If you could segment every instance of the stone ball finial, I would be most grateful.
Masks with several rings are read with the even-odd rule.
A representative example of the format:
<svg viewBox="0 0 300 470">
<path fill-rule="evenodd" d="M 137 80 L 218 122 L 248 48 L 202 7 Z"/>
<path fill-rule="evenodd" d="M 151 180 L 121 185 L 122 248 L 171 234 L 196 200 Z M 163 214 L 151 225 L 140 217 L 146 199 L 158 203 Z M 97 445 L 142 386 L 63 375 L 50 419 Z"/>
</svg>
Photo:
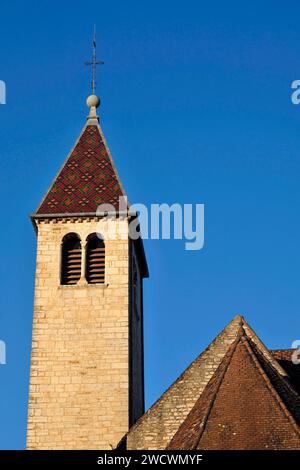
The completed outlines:
<svg viewBox="0 0 300 470">
<path fill-rule="evenodd" d="M 93 107 L 98 108 L 100 104 L 100 99 L 97 95 L 93 94 L 87 97 L 86 103 L 89 108 Z"/>
</svg>

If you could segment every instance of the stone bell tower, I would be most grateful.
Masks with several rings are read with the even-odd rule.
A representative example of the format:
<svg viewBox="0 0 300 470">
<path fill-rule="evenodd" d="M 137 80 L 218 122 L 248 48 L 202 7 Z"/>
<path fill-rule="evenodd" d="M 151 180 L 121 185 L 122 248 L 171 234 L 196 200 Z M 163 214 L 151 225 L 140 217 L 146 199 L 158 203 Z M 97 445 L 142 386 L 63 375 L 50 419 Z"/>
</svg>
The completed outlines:
<svg viewBox="0 0 300 470">
<path fill-rule="evenodd" d="M 102 132 L 96 110 L 100 103 L 99 98 L 94 94 L 88 98 L 89 116 L 77 141 L 36 212 L 31 216 L 37 235 L 37 254 L 28 420 L 27 449 L 109 449 L 114 447 L 144 410 L 143 357 L 143 278 L 149 276 L 141 238 L 133 241 L 129 236 L 129 223 L 136 215 L 119 211 L 119 197 L 126 196 Z M 96 209 L 103 203 L 116 210 L 116 216 L 102 212 Z"/>
</svg>

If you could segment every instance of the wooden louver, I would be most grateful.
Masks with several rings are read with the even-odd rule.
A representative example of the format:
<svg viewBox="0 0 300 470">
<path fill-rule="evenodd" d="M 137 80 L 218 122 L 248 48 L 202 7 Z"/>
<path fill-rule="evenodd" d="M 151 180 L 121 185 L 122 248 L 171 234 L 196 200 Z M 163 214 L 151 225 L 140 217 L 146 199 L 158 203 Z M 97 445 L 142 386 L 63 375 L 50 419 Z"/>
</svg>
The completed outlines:
<svg viewBox="0 0 300 470">
<path fill-rule="evenodd" d="M 86 255 L 86 279 L 89 284 L 104 283 L 105 281 L 105 245 L 102 239 L 99 239 L 97 235 L 95 234 L 89 238 L 87 242 Z"/>
<path fill-rule="evenodd" d="M 61 284 L 68 285 L 77 284 L 81 276 L 81 243 L 77 235 L 73 234 L 69 234 L 64 238 L 62 246 L 62 261 Z"/>
</svg>

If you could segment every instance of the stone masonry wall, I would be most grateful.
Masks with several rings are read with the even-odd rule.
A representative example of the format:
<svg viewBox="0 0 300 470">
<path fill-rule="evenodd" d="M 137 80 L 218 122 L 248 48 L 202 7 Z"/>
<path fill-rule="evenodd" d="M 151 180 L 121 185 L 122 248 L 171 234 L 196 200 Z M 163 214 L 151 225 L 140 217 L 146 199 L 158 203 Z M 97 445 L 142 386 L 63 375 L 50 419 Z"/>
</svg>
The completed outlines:
<svg viewBox="0 0 300 470">
<path fill-rule="evenodd" d="M 62 238 L 68 233 L 76 232 L 82 240 L 82 259 L 84 264 L 84 247 L 87 236 L 97 231 L 97 220 L 59 220 L 55 221 L 43 221 L 38 223 L 36 279 L 31 364 L 27 441 L 27 449 L 108 449 L 114 447 L 128 430 L 128 305 L 129 277 L 128 222 L 124 220 L 99 222 L 100 230 L 104 235 L 111 224 L 117 224 L 123 235 L 114 240 L 105 240 L 106 254 L 106 268 L 105 285 L 87 285 L 83 275 L 78 285 L 60 286 L 60 251 Z"/>
</svg>

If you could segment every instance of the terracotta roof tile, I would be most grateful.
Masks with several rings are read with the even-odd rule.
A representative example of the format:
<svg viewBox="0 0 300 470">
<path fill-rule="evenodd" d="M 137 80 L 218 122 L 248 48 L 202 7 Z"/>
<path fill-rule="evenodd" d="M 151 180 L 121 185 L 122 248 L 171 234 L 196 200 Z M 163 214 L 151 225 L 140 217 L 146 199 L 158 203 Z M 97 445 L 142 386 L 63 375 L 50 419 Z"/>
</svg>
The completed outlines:
<svg viewBox="0 0 300 470">
<path fill-rule="evenodd" d="M 129 431 L 121 443 L 129 450 L 138 449 L 170 449 L 177 450 L 212 449 L 300 449 L 300 397 L 294 381 L 282 358 L 291 365 L 291 353 L 269 351 L 242 317 L 238 316 L 222 332 L 170 387 L 162 396 L 137 422 Z"/>
<path fill-rule="evenodd" d="M 300 399 L 298 395 L 290 385 L 266 359 L 242 330 L 234 344 L 230 347 L 221 364 L 208 385 L 201 395 L 187 418 L 182 424 L 168 446 L 167 449 L 220 449 L 224 450 L 235 449 L 239 450 L 248 449 L 298 449 L 300 445 L 300 430 L 298 426 L 300 413 Z"/>
<path fill-rule="evenodd" d="M 212 342 L 186 369 L 143 416 L 132 426 L 127 436 L 127 449 L 165 449 L 176 431 L 191 410 L 200 394 L 204 389 L 225 355 L 229 347 L 235 339 L 243 318 L 237 315 Z"/>
<path fill-rule="evenodd" d="M 292 358 L 292 354 L 297 350 L 293 349 L 285 349 L 283 350 L 272 350 L 271 352 L 273 356 L 287 373 L 289 377 L 291 383 L 298 393 L 300 395 L 300 364 L 293 363 Z"/>
</svg>

